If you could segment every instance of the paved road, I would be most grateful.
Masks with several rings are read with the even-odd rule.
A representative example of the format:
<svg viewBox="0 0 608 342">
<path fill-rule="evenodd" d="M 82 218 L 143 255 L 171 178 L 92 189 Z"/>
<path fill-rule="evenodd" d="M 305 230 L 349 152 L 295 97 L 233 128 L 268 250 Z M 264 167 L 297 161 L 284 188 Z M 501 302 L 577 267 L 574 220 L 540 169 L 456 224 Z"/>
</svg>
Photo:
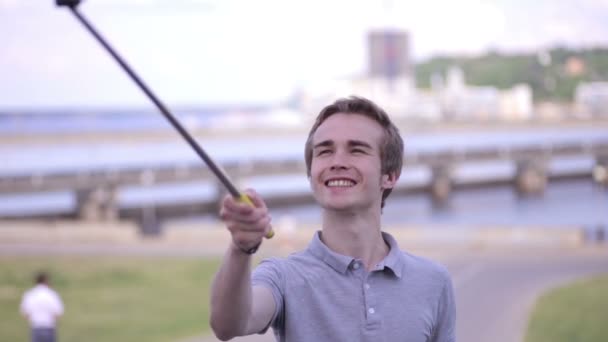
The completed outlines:
<svg viewBox="0 0 608 342">
<path fill-rule="evenodd" d="M 573 280 L 593 274 L 608 272 L 608 249 L 598 251 L 582 250 L 546 250 L 506 251 L 497 254 L 485 253 L 470 255 L 446 264 L 453 275 L 458 312 L 457 341 L 480 342 L 484 341 L 503 342 L 519 342 L 523 341 L 530 312 L 537 298 L 548 289 Z"/>
<path fill-rule="evenodd" d="M 427 253 L 432 257 L 446 265 L 451 272 L 454 284 L 458 311 L 457 328 L 457 341 L 462 342 L 519 342 L 523 341 L 530 311 L 539 295 L 551 288 L 575 279 L 599 273 L 608 273 L 608 247 L 596 249 L 531 249 L 511 249 L 451 252 L 443 254 L 437 251 Z M 271 334 L 232 339 L 236 342 L 270 342 L 275 340 Z M 198 337 L 183 342 L 214 342 L 219 341 L 212 337 Z"/>
</svg>

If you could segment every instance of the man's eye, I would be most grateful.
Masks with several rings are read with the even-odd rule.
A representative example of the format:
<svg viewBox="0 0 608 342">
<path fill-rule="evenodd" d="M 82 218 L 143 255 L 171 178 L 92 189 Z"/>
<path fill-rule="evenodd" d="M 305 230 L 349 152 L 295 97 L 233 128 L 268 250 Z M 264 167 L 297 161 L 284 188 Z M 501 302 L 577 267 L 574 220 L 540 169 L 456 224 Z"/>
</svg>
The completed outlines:
<svg viewBox="0 0 608 342">
<path fill-rule="evenodd" d="M 365 151 L 361 149 L 354 149 L 353 148 L 352 153 L 365 153 Z"/>
<path fill-rule="evenodd" d="M 317 152 L 318 157 L 319 156 L 322 155 L 327 154 L 331 151 L 327 149 L 325 150 L 321 150 Z"/>
</svg>

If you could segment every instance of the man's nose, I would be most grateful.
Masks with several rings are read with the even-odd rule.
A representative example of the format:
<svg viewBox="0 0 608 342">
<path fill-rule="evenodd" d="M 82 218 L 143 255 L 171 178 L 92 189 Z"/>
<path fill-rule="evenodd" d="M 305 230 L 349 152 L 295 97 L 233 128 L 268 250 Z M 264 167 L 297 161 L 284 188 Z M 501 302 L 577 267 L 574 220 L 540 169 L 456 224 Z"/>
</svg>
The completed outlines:
<svg viewBox="0 0 608 342">
<path fill-rule="evenodd" d="M 347 153 L 343 151 L 338 150 L 332 155 L 331 166 L 331 170 L 335 170 L 346 169 L 349 167 L 349 161 Z"/>
</svg>

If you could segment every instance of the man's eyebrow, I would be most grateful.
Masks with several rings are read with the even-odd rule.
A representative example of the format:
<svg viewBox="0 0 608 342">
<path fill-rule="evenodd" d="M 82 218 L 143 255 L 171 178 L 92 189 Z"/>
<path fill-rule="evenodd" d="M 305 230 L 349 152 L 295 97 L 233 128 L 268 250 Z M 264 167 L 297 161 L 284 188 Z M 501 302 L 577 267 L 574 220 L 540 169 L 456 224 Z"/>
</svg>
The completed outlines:
<svg viewBox="0 0 608 342">
<path fill-rule="evenodd" d="M 333 140 L 324 140 L 314 145 L 313 148 L 314 149 L 321 147 L 329 147 L 334 145 L 334 144 Z"/>
<path fill-rule="evenodd" d="M 349 139 L 348 144 L 350 147 L 362 147 L 370 149 L 372 149 L 372 146 L 368 143 L 364 141 L 358 140 L 350 140 Z"/>
</svg>

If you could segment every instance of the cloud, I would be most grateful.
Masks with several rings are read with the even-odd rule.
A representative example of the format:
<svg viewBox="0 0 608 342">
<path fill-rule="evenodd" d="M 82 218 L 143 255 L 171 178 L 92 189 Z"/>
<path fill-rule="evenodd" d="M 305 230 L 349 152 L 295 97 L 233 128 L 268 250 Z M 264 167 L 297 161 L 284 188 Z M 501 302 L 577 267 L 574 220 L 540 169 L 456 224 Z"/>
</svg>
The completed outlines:
<svg viewBox="0 0 608 342">
<path fill-rule="evenodd" d="M 400 11 L 406 19 L 406 26 L 412 31 L 414 54 L 418 57 L 426 57 L 439 53 L 472 53 L 480 52 L 497 43 L 506 30 L 506 21 L 503 11 L 496 5 L 490 2 L 473 0 L 456 1 L 442 1 L 434 0 L 421 2 L 405 2 Z"/>
<path fill-rule="evenodd" d="M 413 55 L 418 59 L 440 53 L 480 53 L 492 47 L 510 51 L 543 47 L 557 41 L 575 45 L 608 42 L 608 1 L 573 0 L 525 2 L 502 0 L 421 1 L 319 0 L 300 1 L 268 0 L 249 1 L 243 0 L 101 0 L 84 2 L 81 10 L 167 103 L 195 103 L 279 100 L 299 83 L 319 81 L 364 73 L 366 69 L 366 30 L 375 27 L 397 26 L 411 32 Z M 39 0 L 0 0 L 0 32 L 5 33 L 0 51 L 0 106 L 26 104 L 42 105 L 81 102 L 96 104 L 131 104 L 148 105 L 147 101 L 106 53 L 67 11 L 57 9 L 51 0 L 43 6 Z"/>
</svg>

